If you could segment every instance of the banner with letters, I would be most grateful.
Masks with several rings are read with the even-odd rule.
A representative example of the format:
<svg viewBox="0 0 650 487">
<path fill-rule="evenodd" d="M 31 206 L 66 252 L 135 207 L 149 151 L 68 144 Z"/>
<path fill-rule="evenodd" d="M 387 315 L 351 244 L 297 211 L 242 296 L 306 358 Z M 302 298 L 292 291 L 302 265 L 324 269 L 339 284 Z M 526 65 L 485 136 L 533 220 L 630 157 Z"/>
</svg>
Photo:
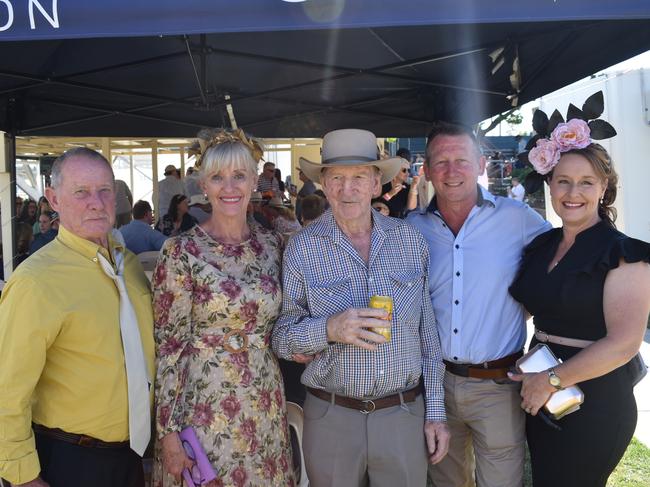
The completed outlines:
<svg viewBox="0 0 650 487">
<path fill-rule="evenodd" d="M 650 17 L 650 3 L 646 0 L 545 0 L 403 0 L 395 1 L 355 0 L 189 0 L 0 0 L 0 41 L 13 41 L 104 37 L 119 37 L 287 30 L 330 28 L 352 28 L 541 21 L 620 19 L 642 19 Z"/>
</svg>

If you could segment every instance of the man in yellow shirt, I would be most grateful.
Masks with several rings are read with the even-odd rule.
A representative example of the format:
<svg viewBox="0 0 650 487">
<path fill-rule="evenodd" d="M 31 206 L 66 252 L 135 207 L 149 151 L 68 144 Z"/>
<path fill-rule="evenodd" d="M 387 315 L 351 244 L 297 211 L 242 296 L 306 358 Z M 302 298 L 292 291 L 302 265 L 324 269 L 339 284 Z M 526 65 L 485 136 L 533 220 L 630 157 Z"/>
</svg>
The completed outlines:
<svg viewBox="0 0 650 487">
<path fill-rule="evenodd" d="M 46 189 L 46 196 L 61 218 L 58 237 L 26 260 L 9 279 L 0 301 L 0 476 L 15 485 L 35 487 L 139 487 L 144 485 L 141 458 L 150 434 L 151 379 L 154 369 L 153 323 L 149 284 L 137 260 L 112 233 L 115 216 L 115 186 L 111 166 L 103 156 L 89 149 L 75 148 L 58 158 L 52 167 L 52 187 Z"/>
</svg>

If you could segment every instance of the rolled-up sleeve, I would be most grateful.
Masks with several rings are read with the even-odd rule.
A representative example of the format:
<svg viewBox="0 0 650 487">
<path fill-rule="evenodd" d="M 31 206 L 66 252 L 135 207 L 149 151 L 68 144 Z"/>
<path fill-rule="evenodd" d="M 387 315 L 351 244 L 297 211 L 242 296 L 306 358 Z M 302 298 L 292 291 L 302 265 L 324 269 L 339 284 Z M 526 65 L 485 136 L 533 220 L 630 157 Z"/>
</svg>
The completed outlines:
<svg viewBox="0 0 650 487">
<path fill-rule="evenodd" d="M 273 330 L 272 341 L 272 348 L 279 357 L 290 361 L 294 353 L 313 355 L 327 348 L 327 317 L 312 317 L 308 304 L 307 285 L 304 274 L 300 270 L 300 264 L 301 260 L 298 247 L 295 243 L 297 239 L 292 239 L 286 249 L 283 262 L 283 298 L 281 315 Z"/>
<path fill-rule="evenodd" d="M 45 364 L 47 350 L 54 340 L 60 329 L 62 319 L 60 314 L 48 302 L 46 291 L 31 277 L 20 277 L 14 280 L 10 280 L 3 290 L 0 302 L 0 355 L 2 362 L 0 369 L 0 448 L 0 476 L 14 484 L 21 484 L 35 479 L 40 474 L 40 466 L 31 425 L 32 421 L 31 403 L 34 390 L 39 380 Z"/>
</svg>

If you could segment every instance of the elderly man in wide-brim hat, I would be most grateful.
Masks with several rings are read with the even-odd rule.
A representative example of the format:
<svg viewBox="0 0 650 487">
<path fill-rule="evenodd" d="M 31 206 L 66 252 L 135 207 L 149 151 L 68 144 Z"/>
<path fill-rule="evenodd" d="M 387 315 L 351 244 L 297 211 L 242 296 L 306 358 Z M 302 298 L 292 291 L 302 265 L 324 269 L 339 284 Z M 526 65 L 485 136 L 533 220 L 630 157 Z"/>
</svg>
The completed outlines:
<svg viewBox="0 0 650 487">
<path fill-rule="evenodd" d="M 323 215 L 291 239 L 285 252 L 283 268 L 284 295 L 282 314 L 274 330 L 272 344 L 279 357 L 308 362 L 302 380 L 308 391 L 305 408 L 303 448 L 309 481 L 312 486 L 362 486 L 369 481 L 372 486 L 422 486 L 426 484 L 427 460 L 438 463 L 446 453 L 449 439 L 444 408 L 442 364 L 437 330 L 426 283 L 429 258 L 427 244 L 418 231 L 400 220 L 383 216 L 371 208 L 371 200 L 384 183 L 392 179 L 400 166 L 400 158 L 379 160 L 375 135 L 365 130 L 346 129 L 330 132 L 324 137 L 321 164 L 300 159 L 300 168 L 310 179 L 320 182 L 331 206 Z M 369 307 L 371 296 L 385 296 L 392 299 L 392 312 Z M 391 332 L 385 336 L 372 330 L 387 327 Z"/>
</svg>

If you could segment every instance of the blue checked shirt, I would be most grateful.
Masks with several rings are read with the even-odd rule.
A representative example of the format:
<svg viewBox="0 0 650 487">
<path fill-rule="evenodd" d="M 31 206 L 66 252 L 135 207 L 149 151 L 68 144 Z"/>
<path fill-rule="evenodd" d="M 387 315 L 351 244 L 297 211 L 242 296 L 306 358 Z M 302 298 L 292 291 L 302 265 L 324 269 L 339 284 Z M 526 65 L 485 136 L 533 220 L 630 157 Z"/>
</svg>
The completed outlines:
<svg viewBox="0 0 650 487">
<path fill-rule="evenodd" d="M 271 345 L 279 356 L 290 361 L 294 353 L 320 355 L 307 365 L 301 381 L 307 386 L 358 399 L 375 399 L 414 387 L 424 375 L 427 421 L 445 421 L 443 382 L 444 373 L 436 324 L 428 292 L 429 253 L 425 240 L 416 229 L 400 220 L 386 217 L 374 211 L 369 262 L 367 266 L 335 221 L 330 209 L 323 216 L 291 238 L 284 255 L 283 272 L 283 302 L 281 316 L 274 329 Z M 326 325 L 328 317 L 350 308 L 366 308 L 372 295 L 387 295 L 393 298 L 392 338 L 389 343 L 379 345 L 376 351 L 368 351 L 355 346 L 341 343 L 328 343 Z"/>
</svg>

